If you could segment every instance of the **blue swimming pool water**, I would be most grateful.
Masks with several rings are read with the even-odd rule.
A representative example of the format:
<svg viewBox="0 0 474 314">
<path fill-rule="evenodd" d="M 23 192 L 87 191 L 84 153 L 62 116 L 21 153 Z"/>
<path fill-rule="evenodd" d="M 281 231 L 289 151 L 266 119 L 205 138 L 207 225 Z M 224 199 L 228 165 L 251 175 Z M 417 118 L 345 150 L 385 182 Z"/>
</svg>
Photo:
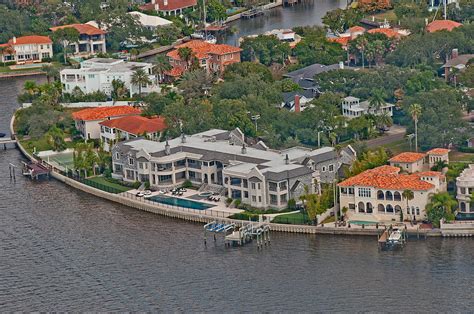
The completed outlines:
<svg viewBox="0 0 474 314">
<path fill-rule="evenodd" d="M 351 220 L 353 221 L 349 221 L 349 223 L 357 225 L 374 225 L 377 223 L 373 221 L 365 221 L 355 220 Z"/>
<path fill-rule="evenodd" d="M 177 206 L 185 208 L 187 208 L 199 210 L 205 210 L 215 206 L 213 205 L 207 204 L 190 200 L 177 198 L 173 197 L 165 196 L 157 195 L 159 196 L 154 196 L 148 199 L 159 203 L 160 203 L 168 205 Z"/>
</svg>

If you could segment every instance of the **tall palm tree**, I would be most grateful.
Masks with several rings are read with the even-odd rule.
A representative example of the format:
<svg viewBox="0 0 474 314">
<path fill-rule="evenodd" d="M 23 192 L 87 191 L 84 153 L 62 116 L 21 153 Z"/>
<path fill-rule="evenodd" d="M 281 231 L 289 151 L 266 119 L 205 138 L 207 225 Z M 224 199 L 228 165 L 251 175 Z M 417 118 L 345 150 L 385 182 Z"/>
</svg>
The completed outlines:
<svg viewBox="0 0 474 314">
<path fill-rule="evenodd" d="M 422 109 L 420 105 L 415 103 L 416 104 L 412 104 L 409 109 L 409 112 L 414 122 L 415 128 L 415 151 L 418 152 L 418 121 L 422 111 Z"/>
<path fill-rule="evenodd" d="M 52 78 L 54 79 L 58 76 L 59 72 L 57 69 L 57 68 L 50 64 L 44 64 L 41 69 L 45 74 L 47 79 L 48 84 L 50 83 L 50 79 Z"/>
<path fill-rule="evenodd" d="M 406 198 L 407 206 L 407 210 L 409 207 L 409 201 L 413 200 L 414 198 L 414 192 L 411 190 L 407 189 L 402 192 L 402 195 L 405 200 Z"/>
<path fill-rule="evenodd" d="M 169 61 L 169 58 L 164 55 L 160 54 L 155 58 L 155 62 L 152 69 L 154 74 L 158 75 L 158 79 L 160 82 L 163 78 L 163 73 L 172 69 L 172 66 Z"/>
<path fill-rule="evenodd" d="M 432 194 L 430 197 L 430 203 L 426 205 L 426 210 L 428 214 L 432 213 L 431 217 L 436 217 L 431 222 L 436 226 L 438 225 L 441 218 L 452 219 L 454 215 L 453 214 L 453 210 L 457 205 L 457 201 L 447 192 L 441 192 L 443 193 Z M 433 214 L 433 211 L 438 213 L 439 215 Z"/>
<path fill-rule="evenodd" d="M 370 109 L 375 109 L 377 112 L 385 103 L 385 92 L 381 89 L 377 89 L 373 90 L 369 99 L 369 103 Z"/>
<path fill-rule="evenodd" d="M 185 61 L 188 67 L 189 67 L 194 56 L 194 53 L 192 49 L 188 47 L 180 47 L 182 48 L 178 48 L 178 54 L 181 60 Z"/>
<path fill-rule="evenodd" d="M 148 74 L 145 70 L 141 69 L 137 69 L 133 74 L 131 78 L 131 83 L 134 85 L 138 85 L 139 91 L 139 95 L 141 95 L 142 91 L 142 86 L 152 84 L 152 82 L 150 79 Z"/>
</svg>

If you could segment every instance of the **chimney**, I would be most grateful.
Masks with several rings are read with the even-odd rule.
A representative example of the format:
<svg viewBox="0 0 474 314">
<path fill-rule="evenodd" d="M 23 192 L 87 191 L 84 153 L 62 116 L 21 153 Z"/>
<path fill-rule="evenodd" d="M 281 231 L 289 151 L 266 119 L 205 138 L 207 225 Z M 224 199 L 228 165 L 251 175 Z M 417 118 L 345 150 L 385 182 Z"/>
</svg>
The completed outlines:
<svg viewBox="0 0 474 314">
<path fill-rule="evenodd" d="M 345 62 L 341 61 L 339 63 L 339 69 L 344 69 L 344 63 Z"/>
<path fill-rule="evenodd" d="M 241 151 L 242 154 L 246 154 L 247 152 L 245 142 L 242 146 Z"/>
<path fill-rule="evenodd" d="M 166 155 L 170 155 L 170 146 L 168 140 L 166 140 L 165 149 L 165 153 Z"/>
<path fill-rule="evenodd" d="M 285 160 L 285 164 L 287 164 L 287 166 L 290 162 L 288 154 L 286 154 Z"/>
<path fill-rule="evenodd" d="M 451 59 L 457 58 L 459 55 L 458 49 L 457 48 L 454 48 L 453 50 L 452 48 Z"/>
<path fill-rule="evenodd" d="M 186 137 L 184 133 L 182 133 L 181 136 L 181 143 L 186 143 Z"/>
<path fill-rule="evenodd" d="M 300 95 L 296 94 L 294 100 L 294 110 L 295 112 L 299 112 L 301 111 L 300 104 Z"/>
<path fill-rule="evenodd" d="M 12 43 L 15 44 L 16 44 L 17 40 L 15 36 L 12 38 Z"/>
</svg>

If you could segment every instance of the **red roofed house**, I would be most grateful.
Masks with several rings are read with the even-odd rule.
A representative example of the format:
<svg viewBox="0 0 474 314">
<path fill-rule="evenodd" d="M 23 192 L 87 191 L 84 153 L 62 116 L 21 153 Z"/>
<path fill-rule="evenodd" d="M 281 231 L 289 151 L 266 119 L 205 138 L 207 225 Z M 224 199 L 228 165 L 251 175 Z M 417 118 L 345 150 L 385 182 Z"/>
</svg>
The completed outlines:
<svg viewBox="0 0 474 314">
<path fill-rule="evenodd" d="M 52 41 L 49 37 L 32 35 L 30 36 L 14 37 L 4 44 L 0 44 L 0 56 L 1 62 L 15 62 L 20 64 L 27 63 L 40 62 L 44 59 L 53 57 Z"/>
<path fill-rule="evenodd" d="M 190 8 L 194 8 L 197 4 L 197 0 L 152 0 L 151 2 L 141 6 L 140 7 L 141 10 L 154 10 L 161 13 L 165 15 L 180 15 L 184 9 Z"/>
<path fill-rule="evenodd" d="M 401 169 L 406 172 L 411 173 L 422 171 L 425 169 L 425 164 L 424 160 L 427 154 L 421 153 L 407 152 L 403 152 L 389 159 L 389 162 L 391 166 L 402 168 Z"/>
<path fill-rule="evenodd" d="M 54 32 L 60 29 L 67 28 L 73 28 L 77 30 L 80 34 L 79 41 L 74 43 L 69 43 L 69 45 L 72 49 L 74 55 L 87 56 L 93 55 L 96 53 L 106 53 L 106 40 L 105 38 L 106 32 L 98 28 L 88 24 L 69 24 L 50 28 L 50 30 Z"/>
<path fill-rule="evenodd" d="M 348 208 L 347 215 L 350 220 L 381 222 L 399 221 L 401 210 L 405 219 L 413 219 L 420 220 L 426 217 L 425 207 L 429 202 L 431 193 L 437 193 L 446 191 L 446 177 L 440 172 L 433 171 L 419 172 L 412 174 L 400 174 L 400 168 L 386 165 L 372 169 L 367 170 L 353 177 L 347 179 L 338 184 L 340 193 L 340 204 L 341 208 Z M 404 190 L 410 190 L 414 193 L 414 198 L 408 201 L 407 207 L 407 201 L 403 196 Z"/>
<path fill-rule="evenodd" d="M 82 135 L 85 139 L 100 139 L 100 127 L 99 123 L 105 120 L 110 120 L 115 119 L 126 116 L 137 116 L 141 114 L 141 110 L 137 108 L 130 106 L 110 106 L 106 107 L 100 107 L 88 108 L 71 113 L 75 123 L 76 129 L 80 131 Z"/>
<path fill-rule="evenodd" d="M 190 62 L 181 59 L 179 55 L 179 48 L 187 47 L 191 49 L 194 55 L 197 59 L 200 67 L 205 69 L 209 73 L 217 73 L 222 74 L 226 66 L 231 64 L 240 62 L 240 52 L 243 50 L 234 46 L 222 44 L 213 44 L 198 40 L 192 40 L 188 42 L 180 45 L 173 50 L 167 53 L 167 55 L 173 68 L 172 70 L 165 73 L 168 77 L 175 78 L 180 76 L 190 68 Z"/>
<path fill-rule="evenodd" d="M 443 161 L 447 164 L 449 163 L 449 154 L 450 150 L 449 149 L 441 148 L 434 148 L 426 153 L 428 157 L 428 163 L 430 168 L 436 165 L 438 162 Z"/>
<path fill-rule="evenodd" d="M 400 38 L 401 36 L 401 34 L 395 30 L 390 28 L 376 28 L 368 31 L 368 33 L 372 34 L 376 34 L 378 33 L 386 35 L 389 38 Z"/>
<path fill-rule="evenodd" d="M 451 20 L 436 20 L 426 25 L 426 29 L 429 33 L 444 30 L 451 31 L 455 28 L 462 26 L 462 24 Z"/>
<path fill-rule="evenodd" d="M 162 133 L 166 128 L 166 122 L 164 117 L 159 117 L 149 118 L 141 116 L 126 116 L 119 118 L 110 120 L 106 120 L 99 123 L 100 127 L 100 138 L 104 145 L 104 150 L 109 151 L 114 143 L 119 140 L 126 140 L 142 136 L 152 140 L 160 140 Z"/>
</svg>

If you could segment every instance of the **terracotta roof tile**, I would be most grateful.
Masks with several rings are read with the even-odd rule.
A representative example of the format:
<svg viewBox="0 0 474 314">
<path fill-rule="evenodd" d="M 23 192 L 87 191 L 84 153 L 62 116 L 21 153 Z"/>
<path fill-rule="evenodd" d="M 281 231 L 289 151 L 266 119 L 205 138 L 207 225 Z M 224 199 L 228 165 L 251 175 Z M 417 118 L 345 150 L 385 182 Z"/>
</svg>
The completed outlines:
<svg viewBox="0 0 474 314">
<path fill-rule="evenodd" d="M 7 42 L 12 45 L 32 44 L 50 44 L 53 42 L 52 41 L 49 37 L 45 36 L 31 35 L 32 36 L 27 36 L 17 37 L 16 39 L 16 43 L 14 44 L 12 39 L 11 39 Z"/>
<path fill-rule="evenodd" d="M 102 107 L 88 108 L 72 113 L 73 119 L 76 120 L 86 120 L 84 121 L 102 120 L 111 117 L 125 116 L 132 115 L 140 115 L 142 110 L 129 106 L 110 106 L 108 107 Z"/>
<path fill-rule="evenodd" d="M 400 34 L 396 31 L 392 29 L 382 28 L 375 28 L 377 29 L 372 29 L 368 31 L 368 33 L 373 34 L 380 33 L 385 35 L 389 38 L 396 38 L 400 37 Z"/>
<path fill-rule="evenodd" d="M 64 25 L 50 28 L 50 30 L 54 32 L 55 31 L 59 29 L 68 28 L 75 28 L 80 34 L 95 35 L 101 35 L 106 34 L 106 32 L 100 29 L 88 24 L 67 24 L 69 25 Z"/>
<path fill-rule="evenodd" d="M 407 189 L 414 190 L 420 190 L 424 191 L 432 189 L 434 185 L 425 181 L 421 180 L 419 174 L 399 174 L 400 168 L 389 166 L 383 166 L 365 171 L 353 177 L 349 178 L 338 184 L 338 186 L 344 187 L 359 186 L 370 187 L 393 190 L 403 190 Z"/>
<path fill-rule="evenodd" d="M 328 38 L 328 41 L 333 42 L 335 42 L 341 44 L 343 46 L 347 46 L 351 38 L 349 37 L 338 37 L 334 38 Z"/>
<path fill-rule="evenodd" d="M 449 153 L 450 151 L 450 149 L 438 148 L 434 148 L 427 152 L 428 155 L 444 155 Z"/>
<path fill-rule="evenodd" d="M 367 30 L 364 27 L 360 26 L 352 26 L 354 27 L 350 27 L 349 30 L 350 33 L 359 32 L 364 32 Z"/>
<path fill-rule="evenodd" d="M 171 70 L 163 72 L 165 73 L 163 74 L 174 77 L 178 77 L 182 75 L 184 73 L 184 69 L 180 67 L 173 67 Z"/>
<path fill-rule="evenodd" d="M 421 172 L 417 172 L 413 174 L 419 177 L 436 177 L 443 178 L 446 176 L 441 173 L 442 172 L 434 171 L 425 171 Z"/>
<path fill-rule="evenodd" d="M 178 49 L 185 47 L 191 48 L 198 59 L 203 59 L 207 58 L 212 54 L 223 55 L 231 53 L 237 53 L 243 50 L 234 46 L 222 44 L 213 44 L 200 40 L 192 40 L 186 43 L 179 45 L 175 47 L 177 48 L 167 53 L 167 56 L 172 58 L 176 60 L 181 60 L 178 53 Z"/>
<path fill-rule="evenodd" d="M 162 131 L 166 129 L 166 125 L 165 118 L 163 117 L 148 118 L 140 116 L 128 116 L 124 117 L 110 120 L 106 120 L 98 124 L 112 128 L 115 128 L 138 136 L 145 133 L 150 133 Z"/>
<path fill-rule="evenodd" d="M 155 0 L 155 3 L 158 4 L 159 11 L 171 11 L 179 9 L 182 9 L 190 7 L 198 5 L 197 4 L 197 0 L 166 0 L 168 1 L 162 0 Z"/>
<path fill-rule="evenodd" d="M 442 30 L 452 31 L 455 28 L 462 26 L 462 24 L 451 20 L 435 20 L 427 25 L 426 28 L 428 32 L 434 32 Z"/>
<path fill-rule="evenodd" d="M 395 162 L 412 163 L 424 158 L 426 155 L 423 153 L 403 152 L 389 159 L 390 162 Z"/>
</svg>

